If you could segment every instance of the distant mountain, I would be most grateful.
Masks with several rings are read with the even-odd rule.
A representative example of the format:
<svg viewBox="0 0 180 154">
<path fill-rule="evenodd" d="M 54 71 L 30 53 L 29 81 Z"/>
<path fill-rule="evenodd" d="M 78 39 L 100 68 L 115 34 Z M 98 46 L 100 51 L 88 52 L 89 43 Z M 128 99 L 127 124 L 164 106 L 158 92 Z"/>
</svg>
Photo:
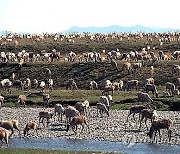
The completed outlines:
<svg viewBox="0 0 180 154">
<path fill-rule="evenodd" d="M 71 33 L 76 32 L 81 33 L 85 32 L 96 33 L 102 33 L 119 32 L 129 32 L 133 33 L 140 32 L 169 32 L 180 31 L 180 29 L 165 28 L 155 27 L 146 27 L 139 25 L 127 27 L 125 27 L 114 25 L 115 26 L 101 27 L 82 27 L 74 26 L 69 29 L 62 32 L 63 33 Z"/>
<path fill-rule="evenodd" d="M 115 25 L 111 26 L 103 27 L 82 27 L 74 26 L 64 31 L 59 32 L 62 33 L 81 33 L 85 32 L 96 33 L 103 33 L 120 32 L 129 32 L 133 33 L 140 32 L 147 32 L 145 33 L 154 32 L 172 32 L 179 31 L 180 33 L 180 29 L 165 28 L 155 27 L 147 27 L 139 25 L 134 26 L 126 27 Z M 4 31 L 0 31 L 0 35 L 7 34 L 5 33 L 10 33 L 10 31 L 2 30 Z M 11 33 L 24 34 L 30 34 L 30 32 L 13 32 Z"/>
</svg>

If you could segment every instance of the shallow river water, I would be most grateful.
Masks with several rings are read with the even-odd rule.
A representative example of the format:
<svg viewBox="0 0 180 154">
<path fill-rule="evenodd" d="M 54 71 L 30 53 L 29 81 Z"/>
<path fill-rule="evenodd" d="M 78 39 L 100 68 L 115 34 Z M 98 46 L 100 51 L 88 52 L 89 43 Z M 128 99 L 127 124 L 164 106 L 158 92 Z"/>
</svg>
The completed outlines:
<svg viewBox="0 0 180 154">
<path fill-rule="evenodd" d="M 164 154 L 180 153 L 180 146 L 176 145 L 163 145 L 152 143 L 125 143 L 121 142 L 101 141 L 86 140 L 68 139 L 48 138 L 33 138 L 29 139 L 19 138 L 12 138 L 14 139 L 10 139 L 9 144 L 10 147 L 17 148 L 26 148 L 39 149 L 60 150 L 67 150 L 74 151 L 72 150 L 84 151 L 91 151 L 112 152 L 121 152 L 137 154 Z"/>
</svg>

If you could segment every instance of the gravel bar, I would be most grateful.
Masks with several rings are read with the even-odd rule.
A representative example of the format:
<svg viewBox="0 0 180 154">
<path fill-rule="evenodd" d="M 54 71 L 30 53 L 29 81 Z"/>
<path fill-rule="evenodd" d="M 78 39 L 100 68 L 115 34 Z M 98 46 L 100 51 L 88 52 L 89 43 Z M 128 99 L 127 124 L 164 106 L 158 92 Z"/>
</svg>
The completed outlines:
<svg viewBox="0 0 180 154">
<path fill-rule="evenodd" d="M 129 118 L 129 122 L 125 122 L 128 114 L 128 110 L 110 110 L 110 116 L 103 115 L 103 117 L 97 116 L 97 112 L 95 107 L 91 107 L 89 113 L 88 117 L 89 131 L 86 127 L 81 134 L 79 128 L 76 135 L 72 130 L 66 131 L 66 126 L 64 122 L 60 123 L 56 118 L 51 119 L 49 126 L 45 126 L 41 123 L 39 124 L 38 112 L 46 110 L 53 113 L 55 108 L 9 108 L 3 107 L 0 111 L 0 120 L 15 119 L 19 119 L 19 127 L 21 131 L 21 137 L 23 137 L 23 130 L 27 122 L 32 121 L 38 123 L 38 134 L 34 131 L 31 130 L 30 133 L 29 138 L 54 138 L 77 139 L 97 140 L 102 141 L 111 141 L 128 142 L 139 143 L 150 142 L 150 138 L 146 135 L 148 131 L 145 126 L 144 121 L 141 128 L 139 131 L 139 127 L 138 120 L 134 121 L 132 117 Z M 174 124 L 172 131 L 172 135 L 171 142 L 168 142 L 167 134 L 167 130 L 161 130 L 161 134 L 162 138 L 160 142 L 158 138 L 157 143 L 161 144 L 180 145 L 180 118 L 179 111 L 158 111 L 158 118 L 169 118 L 173 120 Z M 18 132 L 16 130 L 12 138 L 19 137 Z M 148 125 L 150 128 L 150 120 L 148 120 Z M 65 119 L 63 116 L 63 122 Z M 138 115 L 135 116 L 138 117 Z"/>
</svg>

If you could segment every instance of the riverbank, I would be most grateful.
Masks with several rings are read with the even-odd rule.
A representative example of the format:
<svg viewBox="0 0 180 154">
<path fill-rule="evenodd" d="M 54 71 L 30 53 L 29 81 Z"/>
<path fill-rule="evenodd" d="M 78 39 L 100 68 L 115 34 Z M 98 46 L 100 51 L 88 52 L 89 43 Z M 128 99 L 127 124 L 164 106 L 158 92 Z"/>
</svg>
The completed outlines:
<svg viewBox="0 0 180 154">
<path fill-rule="evenodd" d="M 62 123 L 57 122 L 59 121 L 53 119 L 48 127 L 44 127 L 41 122 L 38 128 L 38 135 L 36 132 L 30 131 L 29 138 L 51 138 L 74 139 L 85 139 L 89 140 L 110 141 L 115 141 L 133 143 L 145 143 L 150 141 L 146 134 L 148 131 L 143 123 L 141 130 L 139 130 L 139 125 L 137 122 L 133 121 L 132 116 L 129 120 L 129 122 L 125 123 L 128 114 L 128 110 L 111 110 L 109 117 L 105 116 L 101 118 L 97 116 L 95 107 L 91 107 L 88 119 L 90 130 L 84 129 L 83 133 L 75 135 L 72 130 L 66 133 L 66 126 Z M 42 108 L 7 108 L 3 107 L 0 113 L 1 120 L 6 119 L 19 119 L 19 127 L 21 131 L 21 136 L 23 136 L 23 130 L 27 122 L 31 121 L 38 122 L 38 112 L 45 110 Z M 170 143 L 168 144 L 167 133 L 166 129 L 161 131 L 162 138 L 161 142 L 158 141 L 159 144 L 163 144 L 180 145 L 180 120 L 179 111 L 158 111 L 158 118 L 169 118 L 173 120 L 174 124 L 172 131 L 172 138 Z M 15 130 L 13 137 L 14 138 L 19 136 L 17 131 Z M 47 111 L 53 112 L 53 108 L 48 108 Z M 148 121 L 148 126 L 150 126 L 150 121 Z"/>
</svg>

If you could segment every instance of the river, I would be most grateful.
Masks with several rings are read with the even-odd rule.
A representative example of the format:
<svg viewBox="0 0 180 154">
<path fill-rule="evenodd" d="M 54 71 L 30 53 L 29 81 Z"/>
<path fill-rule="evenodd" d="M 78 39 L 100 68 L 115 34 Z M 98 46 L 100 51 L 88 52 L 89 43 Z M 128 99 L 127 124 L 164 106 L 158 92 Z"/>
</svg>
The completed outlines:
<svg viewBox="0 0 180 154">
<path fill-rule="evenodd" d="M 26 148 L 39 149 L 60 150 L 81 151 L 90 151 L 111 152 L 120 152 L 138 154 L 162 154 L 179 153 L 180 151 L 180 146 L 176 145 L 166 145 L 151 143 L 127 143 L 121 142 L 101 141 L 77 139 L 68 139 L 48 138 L 33 138 L 29 139 L 19 138 L 12 138 L 14 139 L 10 139 L 9 144 L 10 147 L 17 148 Z"/>
</svg>

